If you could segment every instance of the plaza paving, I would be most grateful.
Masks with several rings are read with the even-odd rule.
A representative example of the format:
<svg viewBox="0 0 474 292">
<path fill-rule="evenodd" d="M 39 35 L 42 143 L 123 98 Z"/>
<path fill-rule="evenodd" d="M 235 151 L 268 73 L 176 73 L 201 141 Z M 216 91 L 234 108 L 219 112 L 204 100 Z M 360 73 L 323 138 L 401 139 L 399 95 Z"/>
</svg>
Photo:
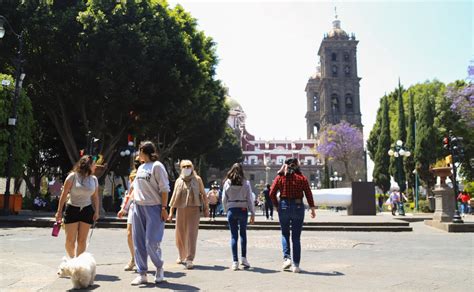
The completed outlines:
<svg viewBox="0 0 474 292">
<path fill-rule="evenodd" d="M 232 291 L 236 290 L 265 291 L 301 290 L 308 291 L 429 291 L 472 291 L 474 275 L 474 235 L 470 233 L 447 233 L 427 226 L 422 222 L 414 222 L 412 232 L 302 232 L 302 274 L 295 274 L 279 270 L 282 263 L 279 231 L 270 230 L 248 230 L 248 259 L 253 267 L 249 270 L 233 271 L 229 269 L 231 262 L 231 253 L 229 245 L 230 233 L 225 230 L 200 230 L 195 270 L 185 270 L 183 266 L 174 263 L 177 253 L 174 243 L 174 230 L 166 228 L 163 246 L 166 282 L 158 285 L 151 284 L 132 288 L 129 283 L 136 275 L 132 272 L 124 272 L 123 267 L 129 258 L 124 229 L 110 228 L 98 228 L 94 231 L 89 249 L 95 256 L 98 265 L 96 281 L 92 289 L 103 291 L 118 291 L 139 290 L 145 288 L 160 288 L 170 290 Z M 52 237 L 50 228 L 0 228 L 0 291 L 64 291 L 72 287 L 69 279 L 57 278 L 56 269 L 64 253 L 64 232 L 57 238 Z M 326 213 L 325 216 L 341 216 L 336 213 Z M 149 280 L 154 279 L 150 273 Z"/>
</svg>

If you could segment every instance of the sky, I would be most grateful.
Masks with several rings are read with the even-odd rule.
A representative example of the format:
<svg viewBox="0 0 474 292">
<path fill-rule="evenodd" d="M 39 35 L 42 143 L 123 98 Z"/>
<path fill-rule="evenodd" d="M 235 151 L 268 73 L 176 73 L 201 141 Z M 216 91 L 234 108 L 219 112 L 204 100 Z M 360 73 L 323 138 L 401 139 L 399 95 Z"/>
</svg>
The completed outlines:
<svg viewBox="0 0 474 292">
<path fill-rule="evenodd" d="M 216 42 L 219 64 L 217 68 L 217 76 L 229 89 L 230 96 L 241 104 L 247 116 L 246 129 L 258 139 L 306 139 L 306 98 L 305 87 L 309 77 L 315 73 L 319 58 L 317 53 L 324 34 L 331 31 L 335 5 L 342 28 L 349 34 L 354 33 L 359 41 L 357 50 L 358 76 L 362 78 L 360 82 L 361 107 L 364 138 L 368 137 L 373 126 L 381 97 L 395 88 L 399 79 L 405 88 L 415 84 L 435 79 L 447 83 L 467 77 L 467 67 L 474 56 L 473 46 L 474 8 L 472 1 L 311 1 L 252 1 L 248 0 L 236 1 L 221 0 L 215 1 L 182 0 L 169 2 L 170 6 L 180 4 L 197 19 L 200 28 Z"/>
</svg>

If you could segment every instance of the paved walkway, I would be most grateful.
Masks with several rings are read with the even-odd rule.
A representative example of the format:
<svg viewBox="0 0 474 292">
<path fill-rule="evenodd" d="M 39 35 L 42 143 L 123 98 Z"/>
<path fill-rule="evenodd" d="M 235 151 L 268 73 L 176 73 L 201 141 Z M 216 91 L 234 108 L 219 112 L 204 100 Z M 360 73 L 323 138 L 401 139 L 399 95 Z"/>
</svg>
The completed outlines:
<svg viewBox="0 0 474 292">
<path fill-rule="evenodd" d="M 428 227 L 422 222 L 410 223 L 414 228 L 414 232 L 394 233 L 352 232 L 302 232 L 303 257 L 301 262 L 302 274 L 295 274 L 280 271 L 281 258 L 280 235 L 278 231 L 248 231 L 248 258 L 253 267 L 249 270 L 230 271 L 231 253 L 229 245 L 230 233 L 225 230 L 200 230 L 195 270 L 186 270 L 180 265 L 173 263 L 177 256 L 174 240 L 174 229 L 165 229 L 165 238 L 162 244 L 165 261 L 165 272 L 166 282 L 159 285 L 151 284 L 133 288 L 129 284 L 136 274 L 122 270 L 129 258 L 124 229 L 99 229 L 94 231 L 89 251 L 94 254 L 98 264 L 96 281 L 92 289 L 100 291 L 118 291 L 139 290 L 143 288 L 162 288 L 168 290 L 245 291 L 281 291 L 289 289 L 307 291 L 430 291 L 472 291 L 474 252 L 474 237 L 472 233 L 452 234 Z M 64 232 L 57 238 L 51 237 L 49 228 L 0 228 L 0 291 L 64 291 L 72 287 L 69 279 L 56 278 L 55 271 L 64 253 Z M 343 215 L 320 212 L 319 217 L 333 217 Z"/>
</svg>

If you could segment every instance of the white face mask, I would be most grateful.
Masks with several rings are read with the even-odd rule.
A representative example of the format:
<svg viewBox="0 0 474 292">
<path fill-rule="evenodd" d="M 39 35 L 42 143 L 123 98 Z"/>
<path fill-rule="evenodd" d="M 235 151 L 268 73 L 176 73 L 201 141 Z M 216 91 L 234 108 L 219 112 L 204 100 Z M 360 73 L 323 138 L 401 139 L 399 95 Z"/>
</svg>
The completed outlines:
<svg viewBox="0 0 474 292">
<path fill-rule="evenodd" d="M 192 169 L 190 168 L 185 168 L 181 171 L 183 171 L 184 176 L 188 176 L 191 175 L 192 171 Z"/>
</svg>

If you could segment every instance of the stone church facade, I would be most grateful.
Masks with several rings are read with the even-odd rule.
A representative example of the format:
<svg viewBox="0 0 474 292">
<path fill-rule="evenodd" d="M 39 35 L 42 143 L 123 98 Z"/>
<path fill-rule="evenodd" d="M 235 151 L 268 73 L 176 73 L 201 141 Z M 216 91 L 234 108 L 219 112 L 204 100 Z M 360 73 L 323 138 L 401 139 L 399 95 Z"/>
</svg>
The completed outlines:
<svg viewBox="0 0 474 292">
<path fill-rule="evenodd" d="M 336 124 L 344 120 L 362 129 L 360 105 L 359 83 L 361 79 L 358 75 L 357 70 L 357 47 L 358 41 L 353 33 L 350 37 L 345 31 L 341 29 L 341 22 L 336 18 L 333 22 L 333 28 L 329 33 L 325 34 L 318 51 L 320 63 L 315 74 L 310 77 L 306 86 L 307 110 L 306 116 L 307 126 L 307 139 L 316 138 L 318 132 L 326 126 L 330 124 Z"/>
</svg>

